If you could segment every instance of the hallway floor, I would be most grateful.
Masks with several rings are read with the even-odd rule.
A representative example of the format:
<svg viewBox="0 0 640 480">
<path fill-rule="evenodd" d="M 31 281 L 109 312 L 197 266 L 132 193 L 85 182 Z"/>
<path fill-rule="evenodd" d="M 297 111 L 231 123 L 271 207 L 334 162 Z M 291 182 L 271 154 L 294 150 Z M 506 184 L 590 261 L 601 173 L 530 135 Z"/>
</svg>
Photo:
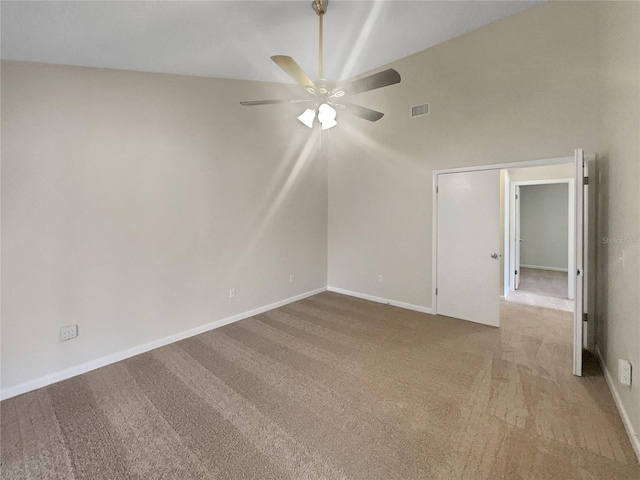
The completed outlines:
<svg viewBox="0 0 640 480">
<path fill-rule="evenodd" d="M 521 281 L 519 289 L 510 293 L 507 299 L 508 302 L 572 312 L 574 309 L 574 302 L 568 299 L 568 276 L 567 272 L 563 272 L 526 268 L 521 268 Z"/>
</svg>

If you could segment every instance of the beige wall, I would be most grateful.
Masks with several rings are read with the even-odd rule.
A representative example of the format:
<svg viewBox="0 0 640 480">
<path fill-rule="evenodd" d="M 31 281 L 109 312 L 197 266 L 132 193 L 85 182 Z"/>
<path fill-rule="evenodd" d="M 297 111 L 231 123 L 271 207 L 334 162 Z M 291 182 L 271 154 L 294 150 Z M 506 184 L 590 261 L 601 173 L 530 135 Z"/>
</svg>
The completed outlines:
<svg viewBox="0 0 640 480">
<path fill-rule="evenodd" d="M 390 64 L 402 75 L 402 84 L 360 95 L 357 102 L 386 113 L 375 125 L 341 116 L 341 128 L 331 131 L 329 167 L 329 285 L 335 287 L 426 307 L 431 307 L 431 286 L 432 172 L 437 169 L 572 156 L 574 148 L 581 147 L 588 153 L 596 153 L 599 118 L 596 104 L 600 91 L 597 49 L 598 5 L 573 2 L 544 4 Z M 425 117 L 409 118 L 410 106 L 430 102 L 431 113 Z M 384 284 L 377 283 L 377 275 L 384 275 Z"/>
<path fill-rule="evenodd" d="M 318 137 L 282 111 L 289 107 L 243 108 L 238 101 L 286 94 L 281 87 L 261 83 L 12 62 L 2 62 L 2 389 L 85 362 L 326 286 L 327 165 L 317 156 Z M 63 343 L 58 340 L 60 326 L 78 323 L 79 338 Z M 229 299 L 229 288 L 237 288 L 237 298 Z M 289 284 L 289 273 L 295 274 L 295 283 Z"/>
<path fill-rule="evenodd" d="M 638 91 L 638 2 L 549 2 L 391 64 L 403 76 L 401 85 L 361 95 L 357 102 L 387 113 L 377 125 L 341 117 L 341 128 L 331 132 L 329 167 L 329 286 L 425 307 L 431 306 L 431 278 L 432 172 L 436 169 L 572 156 L 575 147 L 601 156 L 602 184 L 599 209 L 599 235 L 638 235 L 638 116 L 639 110 Z M 598 315 L 602 327 L 598 338 L 609 370 L 616 376 L 618 358 L 626 358 L 640 368 L 639 269 L 638 244 L 599 246 Z M 636 431 L 640 431 L 640 381 L 619 392 Z M 429 102 L 431 114 L 414 119 L 409 118 L 410 106 Z M 617 259 L 625 249 L 625 267 Z M 385 283 L 377 283 L 376 275 L 384 275 Z"/>
<path fill-rule="evenodd" d="M 640 4 L 636 2 L 603 3 L 599 30 L 602 36 L 603 84 L 602 106 L 600 118 L 600 147 L 597 169 L 600 180 L 597 197 L 598 245 L 597 257 L 598 269 L 596 308 L 598 317 L 597 344 L 614 379 L 614 384 L 635 429 L 637 452 L 640 458 L 640 359 L 640 199 L 639 193 L 640 173 Z M 634 380 L 631 388 L 616 383 L 618 358 L 626 359 L 632 363 Z M 603 243 L 603 237 L 614 238 L 614 243 Z M 617 243 L 616 237 L 621 238 L 623 243 Z"/>
<path fill-rule="evenodd" d="M 535 167 L 509 169 L 509 177 L 511 182 L 526 181 L 539 181 L 559 179 L 570 179 L 575 177 L 575 169 L 574 165 L 573 152 L 569 156 L 569 163 L 565 164 Z"/>
</svg>

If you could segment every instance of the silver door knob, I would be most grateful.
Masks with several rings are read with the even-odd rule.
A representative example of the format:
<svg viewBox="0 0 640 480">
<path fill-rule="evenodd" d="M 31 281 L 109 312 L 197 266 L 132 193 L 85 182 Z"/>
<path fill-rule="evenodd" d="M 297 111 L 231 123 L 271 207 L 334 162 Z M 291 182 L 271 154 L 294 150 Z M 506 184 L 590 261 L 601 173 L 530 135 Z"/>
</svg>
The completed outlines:
<svg viewBox="0 0 640 480">
<path fill-rule="evenodd" d="M 524 243 L 524 239 L 519 239 L 518 241 L 522 243 L 523 241 Z"/>
<path fill-rule="evenodd" d="M 498 254 L 497 253 L 493 253 L 491 256 L 491 258 L 496 259 L 498 258 Z"/>
</svg>

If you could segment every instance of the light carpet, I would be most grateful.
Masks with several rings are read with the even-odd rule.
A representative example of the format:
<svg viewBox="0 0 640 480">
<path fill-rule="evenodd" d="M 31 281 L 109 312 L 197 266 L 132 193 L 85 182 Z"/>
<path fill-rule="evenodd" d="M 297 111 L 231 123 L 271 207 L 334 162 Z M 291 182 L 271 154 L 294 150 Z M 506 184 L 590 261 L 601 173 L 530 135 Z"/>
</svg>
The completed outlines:
<svg viewBox="0 0 640 480">
<path fill-rule="evenodd" d="M 639 479 L 640 470 L 603 376 L 592 358 L 585 368 L 586 376 L 578 379 L 571 374 L 571 314 L 510 303 L 502 304 L 502 327 L 498 329 L 444 317 L 431 316 L 328 292 L 2 402 L 0 475 L 4 479 L 386 479 Z"/>
</svg>

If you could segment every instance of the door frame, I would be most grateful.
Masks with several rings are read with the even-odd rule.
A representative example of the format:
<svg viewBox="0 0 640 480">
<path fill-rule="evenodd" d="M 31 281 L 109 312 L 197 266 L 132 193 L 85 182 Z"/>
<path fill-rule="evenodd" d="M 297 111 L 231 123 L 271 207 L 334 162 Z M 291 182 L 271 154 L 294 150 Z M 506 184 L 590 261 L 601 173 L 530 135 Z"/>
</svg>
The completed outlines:
<svg viewBox="0 0 640 480">
<path fill-rule="evenodd" d="M 438 243 L 438 195 L 437 188 L 439 175 L 444 173 L 469 172 L 480 170 L 506 170 L 515 168 L 536 167 L 571 163 L 576 166 L 578 154 L 582 157 L 584 164 L 581 172 L 576 172 L 576 181 L 582 181 L 585 173 L 592 177 L 595 171 L 595 155 L 583 155 L 582 149 L 576 149 L 573 156 L 518 162 L 455 168 L 433 171 L 432 195 L 433 199 L 431 253 L 432 268 L 431 273 L 431 302 L 433 313 L 438 315 L 438 302 L 436 293 L 438 265 L 437 261 Z M 573 373 L 578 376 L 582 374 L 582 365 L 576 365 L 576 359 L 582 355 L 583 344 L 588 345 L 595 329 L 595 315 L 593 315 L 594 283 L 589 281 L 589 296 L 586 302 L 590 315 L 587 324 L 574 313 L 573 358 Z M 583 269 L 587 265 L 587 275 L 594 279 L 594 271 L 591 258 L 586 260 L 586 265 L 578 264 L 575 260 L 575 267 Z M 595 224 L 595 219 L 590 216 L 587 226 L 589 230 L 586 240 L 592 242 L 594 234 L 593 229 L 589 224 Z M 576 269 L 570 274 L 575 277 L 576 283 L 574 288 L 575 302 L 582 300 L 578 294 Z M 582 182 L 579 186 L 574 184 L 574 192 L 576 196 L 576 203 L 578 190 L 583 191 Z M 590 193 L 590 197 L 594 197 L 593 190 L 588 188 L 585 190 Z M 582 214 L 576 204 L 575 215 Z M 587 209 L 592 202 L 588 200 L 584 205 Z M 499 285 L 496 285 L 496 296 L 500 293 Z M 595 244 L 591 244 L 588 248 L 595 249 Z M 582 239 L 585 232 L 579 232 Z M 579 225 L 576 219 L 575 228 Z M 578 238 L 574 237 L 577 243 Z M 582 334 L 577 336 L 577 332 Z"/>
<path fill-rule="evenodd" d="M 515 184 L 515 201 L 509 205 L 511 195 L 507 194 L 504 199 L 504 209 L 510 211 L 513 205 L 514 223 L 513 221 L 514 233 L 512 236 L 510 227 L 503 226 L 503 229 L 508 232 L 507 241 L 503 246 L 505 262 L 503 262 L 505 268 L 509 267 L 509 273 L 514 272 L 513 288 L 506 291 L 504 297 L 506 299 L 509 293 L 518 289 L 521 281 L 521 275 L 517 275 L 517 271 L 521 269 L 521 215 L 522 211 L 521 206 L 521 190 L 520 185 Z M 511 255 L 507 255 L 507 251 L 510 251 L 512 244 L 514 249 L 514 261 L 511 263 Z M 505 214 L 504 218 L 506 222 L 507 217 Z M 506 187 L 502 187 L 506 191 Z"/>
<path fill-rule="evenodd" d="M 559 157 L 537 160 L 473 166 L 434 170 L 432 174 L 432 274 L 431 303 L 433 314 L 437 315 L 437 297 L 436 293 L 437 285 L 437 234 L 438 212 L 437 190 L 438 182 L 438 175 L 448 173 L 469 172 L 483 170 L 504 170 L 520 168 L 561 165 L 574 162 L 574 155 L 571 156 Z M 594 155 L 584 157 L 596 159 Z M 499 289 L 495 294 L 500 295 Z"/>
<path fill-rule="evenodd" d="M 575 244 L 575 182 L 574 178 L 558 178 L 556 179 L 513 181 L 506 179 L 505 192 L 509 191 L 509 195 L 505 195 L 505 235 L 509 232 L 504 245 L 504 258 L 505 278 L 509 278 L 509 282 L 504 284 L 504 297 L 507 298 L 509 294 L 515 290 L 515 276 L 514 271 L 516 263 L 516 249 L 510 247 L 515 244 L 516 217 L 516 208 L 510 208 L 516 204 L 516 200 L 515 196 L 517 187 L 535 185 L 558 184 L 568 184 L 568 264 L 567 273 L 575 271 L 575 254 L 574 250 Z M 575 281 L 574 275 L 568 275 L 568 295 L 569 299 L 573 300 L 573 296 Z"/>
<path fill-rule="evenodd" d="M 481 170 L 491 170 L 495 169 L 502 170 L 517 168 L 557 165 L 571 163 L 576 166 L 578 154 L 580 154 L 586 167 L 580 174 L 576 171 L 576 178 L 580 181 L 586 171 L 593 176 L 596 155 L 583 155 L 582 149 L 576 149 L 573 156 L 562 157 L 538 160 L 457 168 L 442 170 L 433 170 L 432 194 L 433 198 L 432 227 L 432 305 L 433 314 L 437 315 L 437 297 L 436 293 L 437 285 L 437 234 L 438 214 L 437 195 L 438 175 L 445 173 L 466 172 Z M 584 324 L 583 319 L 578 317 L 574 312 L 573 364 L 573 375 L 581 375 L 582 365 L 576 365 L 576 352 L 582 353 L 583 344 L 588 342 L 589 336 L 589 328 L 595 329 L 595 317 L 591 326 L 587 326 L 587 335 L 584 334 Z M 583 183 L 575 185 L 576 203 L 575 213 L 582 215 L 577 204 L 578 191 L 583 192 Z M 590 296 L 593 300 L 593 283 L 590 283 Z M 592 276 L 595 272 L 590 268 L 587 274 Z M 576 277 L 575 291 L 578 297 L 577 279 Z M 585 267 L 576 261 L 575 267 Z M 593 236 L 593 232 L 590 228 L 588 236 Z M 583 332 L 579 339 L 576 332 Z M 590 222 L 595 222 L 594 218 L 590 217 Z M 576 276 L 576 271 L 568 273 Z M 575 302 L 581 301 L 581 298 L 576 298 Z M 589 247 L 595 249 L 595 244 Z M 498 288 L 495 295 L 499 295 Z M 581 238 L 584 232 L 580 232 Z M 593 190 L 586 189 L 591 191 L 593 197 Z M 579 225 L 576 220 L 576 227 Z M 586 302 L 589 303 L 589 297 Z"/>
</svg>

